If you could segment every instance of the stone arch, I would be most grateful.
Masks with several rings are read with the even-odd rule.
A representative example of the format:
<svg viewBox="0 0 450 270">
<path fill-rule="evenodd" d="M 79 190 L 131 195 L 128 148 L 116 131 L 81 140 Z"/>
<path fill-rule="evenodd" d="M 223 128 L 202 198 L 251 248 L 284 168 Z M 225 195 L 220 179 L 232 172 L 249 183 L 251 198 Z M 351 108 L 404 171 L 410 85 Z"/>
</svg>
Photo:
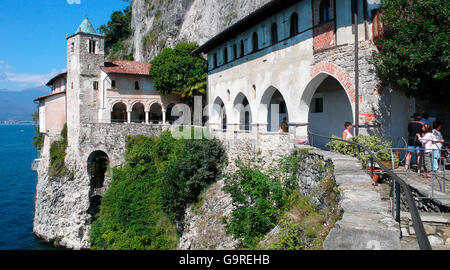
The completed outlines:
<svg viewBox="0 0 450 270">
<path fill-rule="evenodd" d="M 102 188 L 104 184 L 105 174 L 108 168 L 109 163 L 110 163 L 108 155 L 103 151 L 97 150 L 92 152 L 89 156 L 87 160 L 87 167 L 88 173 L 90 180 L 90 184 L 91 188 Z"/>
<path fill-rule="evenodd" d="M 118 101 L 111 105 L 111 122 L 114 123 L 123 123 L 127 122 L 127 115 L 128 107 L 126 102 L 120 101 Z"/>
<path fill-rule="evenodd" d="M 267 124 L 267 131 L 279 131 L 279 125 L 283 120 L 284 117 L 288 118 L 285 120 L 289 121 L 289 110 L 287 106 L 286 100 L 282 93 L 277 88 L 273 86 L 269 86 L 265 91 L 260 100 L 258 110 L 258 124 Z M 278 115 L 278 121 L 272 121 L 272 114 Z M 275 104 L 278 104 L 278 112 L 272 110 Z M 272 126 L 271 123 L 274 125 L 276 126 Z"/>
<path fill-rule="evenodd" d="M 163 119 L 162 114 L 163 106 L 161 102 L 155 101 L 149 107 L 149 119 L 150 123 L 154 124 L 158 124 L 162 123 Z"/>
<path fill-rule="evenodd" d="M 251 130 L 252 126 L 252 110 L 250 105 L 249 100 L 246 95 L 245 95 L 241 92 L 239 92 L 235 98 L 234 102 L 233 103 L 233 110 L 232 115 L 234 120 L 236 124 L 239 124 L 239 129 L 242 130 Z"/>
<path fill-rule="evenodd" d="M 145 122 L 145 105 L 140 101 L 135 101 L 131 107 L 132 109 L 131 116 L 131 122 L 136 123 L 141 123 Z"/>
<path fill-rule="evenodd" d="M 92 151 L 87 160 L 87 168 L 89 179 L 90 194 L 89 197 L 89 207 L 87 211 L 90 217 L 89 219 L 91 223 L 95 220 L 97 216 L 100 211 L 100 208 L 102 197 L 97 190 L 104 188 L 105 177 L 106 173 L 109 168 L 110 161 L 108 155 L 104 152 L 100 150 Z"/>
<path fill-rule="evenodd" d="M 312 83 L 316 77 L 326 79 L 323 78 L 323 74 L 332 75 L 336 80 L 340 82 L 340 83 L 347 93 L 349 99 L 352 104 L 356 102 L 356 96 L 355 87 L 352 79 L 349 75 L 344 69 L 337 65 L 332 63 L 326 62 L 320 62 L 312 67 L 310 74 Z M 308 86 L 304 91 L 308 90 Z M 322 77 L 318 77 L 318 76 L 322 75 Z"/>
<path fill-rule="evenodd" d="M 222 98 L 218 96 L 213 103 L 213 107 L 211 108 L 210 121 L 211 124 L 217 124 L 220 129 L 222 129 L 226 130 L 227 128 L 227 116 L 226 112 L 227 112 L 225 105 Z"/>
<path fill-rule="evenodd" d="M 177 105 L 176 103 L 172 102 L 165 106 L 165 112 L 164 112 L 166 116 L 166 122 L 170 124 L 172 124 L 176 121 L 178 120 L 179 116 L 173 116 L 172 113 L 173 108 Z"/>
<path fill-rule="evenodd" d="M 321 72 L 312 79 L 303 92 L 299 112 L 300 120 L 303 123 L 308 123 L 309 128 L 316 133 L 330 137 L 333 135 L 340 137 L 344 129 L 344 122 L 354 122 L 354 108 L 351 97 L 349 95 L 349 91 L 339 79 L 327 72 Z M 316 138 L 309 138 L 310 142 L 312 141 L 314 146 L 324 149 L 329 140 L 315 137 Z"/>
</svg>

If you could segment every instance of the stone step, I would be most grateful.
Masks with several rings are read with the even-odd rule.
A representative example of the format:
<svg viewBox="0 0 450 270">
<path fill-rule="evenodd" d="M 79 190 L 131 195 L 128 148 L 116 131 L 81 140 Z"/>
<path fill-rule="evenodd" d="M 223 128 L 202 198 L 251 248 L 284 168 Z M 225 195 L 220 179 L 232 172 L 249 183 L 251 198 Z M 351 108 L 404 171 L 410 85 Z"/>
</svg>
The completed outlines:
<svg viewBox="0 0 450 270">
<path fill-rule="evenodd" d="M 374 230 L 369 229 L 347 228 L 333 228 L 330 232 L 323 245 L 325 250 L 400 250 L 401 248 L 398 232 L 387 230 L 374 229 Z"/>
</svg>

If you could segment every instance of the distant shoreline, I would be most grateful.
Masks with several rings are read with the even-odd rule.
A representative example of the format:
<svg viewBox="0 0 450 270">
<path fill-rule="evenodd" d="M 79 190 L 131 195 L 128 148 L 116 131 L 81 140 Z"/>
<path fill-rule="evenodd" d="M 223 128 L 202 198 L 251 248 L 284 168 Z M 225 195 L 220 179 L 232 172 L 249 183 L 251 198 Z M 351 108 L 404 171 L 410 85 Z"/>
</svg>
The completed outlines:
<svg viewBox="0 0 450 270">
<path fill-rule="evenodd" d="M 7 123 L 9 124 L 0 123 L 0 126 L 13 126 L 28 125 L 36 125 L 33 123 Z"/>
</svg>

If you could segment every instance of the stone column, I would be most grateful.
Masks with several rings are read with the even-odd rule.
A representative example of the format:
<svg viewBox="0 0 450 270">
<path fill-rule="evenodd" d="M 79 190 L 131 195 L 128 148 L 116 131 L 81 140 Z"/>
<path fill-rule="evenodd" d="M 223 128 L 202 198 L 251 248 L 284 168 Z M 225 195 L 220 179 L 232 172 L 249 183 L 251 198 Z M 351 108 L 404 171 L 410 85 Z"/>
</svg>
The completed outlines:
<svg viewBox="0 0 450 270">
<path fill-rule="evenodd" d="M 131 111 L 127 111 L 127 123 L 130 124 L 131 122 Z"/>
<path fill-rule="evenodd" d="M 162 113 L 162 124 L 165 125 L 166 125 L 166 110 L 163 110 Z"/>
<path fill-rule="evenodd" d="M 149 111 L 145 111 L 145 123 L 148 124 L 149 124 Z"/>
</svg>

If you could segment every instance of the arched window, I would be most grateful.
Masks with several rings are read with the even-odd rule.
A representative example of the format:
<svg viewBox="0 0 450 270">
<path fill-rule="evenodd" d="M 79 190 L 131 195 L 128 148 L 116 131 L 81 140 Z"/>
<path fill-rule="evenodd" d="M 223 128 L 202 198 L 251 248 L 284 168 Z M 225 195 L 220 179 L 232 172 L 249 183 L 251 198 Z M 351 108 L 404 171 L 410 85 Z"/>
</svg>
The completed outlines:
<svg viewBox="0 0 450 270">
<path fill-rule="evenodd" d="M 224 60 L 224 64 L 227 64 L 228 62 L 228 49 L 226 48 L 224 48 L 223 53 Z"/>
<path fill-rule="evenodd" d="M 111 81 L 111 86 L 112 88 L 116 88 L 116 81 L 114 80 Z"/>
<path fill-rule="evenodd" d="M 245 53 L 244 41 L 242 40 L 241 39 L 240 46 L 240 50 L 241 52 L 240 57 L 243 57 Z"/>
<path fill-rule="evenodd" d="M 320 19 L 319 23 L 321 24 L 326 22 L 330 20 L 331 18 L 331 9 L 330 0 L 322 0 L 319 7 L 320 13 Z"/>
<path fill-rule="evenodd" d="M 297 13 L 293 13 L 291 16 L 290 21 L 290 37 L 292 37 L 298 34 L 299 32 L 298 21 L 298 17 Z"/>
<path fill-rule="evenodd" d="M 233 60 L 237 59 L 237 46 L 235 43 L 233 46 Z"/>
<path fill-rule="evenodd" d="M 217 54 L 214 54 L 213 57 L 213 68 L 217 68 L 218 65 L 217 60 Z"/>
<path fill-rule="evenodd" d="M 273 23 L 271 29 L 271 44 L 273 45 L 277 43 L 278 41 L 278 27 L 276 23 Z"/>
<path fill-rule="evenodd" d="M 140 90 L 139 82 L 137 80 L 135 83 L 135 90 Z"/>
<path fill-rule="evenodd" d="M 120 102 L 113 106 L 113 109 L 111 113 L 111 123 L 123 123 L 127 122 L 127 107 L 124 103 Z"/>
<path fill-rule="evenodd" d="M 254 32 L 252 36 L 252 46 L 253 44 L 252 52 L 256 52 L 259 48 L 258 47 L 258 36 L 257 32 Z"/>
</svg>

